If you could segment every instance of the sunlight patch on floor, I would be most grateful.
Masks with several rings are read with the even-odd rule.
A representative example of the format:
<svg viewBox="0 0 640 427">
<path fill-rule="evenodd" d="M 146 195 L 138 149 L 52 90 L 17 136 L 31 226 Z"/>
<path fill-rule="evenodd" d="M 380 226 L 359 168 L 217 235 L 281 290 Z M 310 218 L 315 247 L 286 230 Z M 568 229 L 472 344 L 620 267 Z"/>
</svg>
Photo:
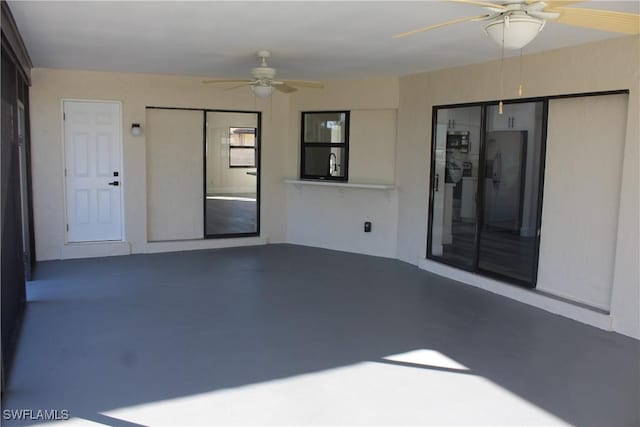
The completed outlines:
<svg viewBox="0 0 640 427">
<path fill-rule="evenodd" d="M 207 200 L 216 200 L 237 201 L 246 201 L 255 202 L 256 198 L 245 197 L 229 196 L 206 196 Z"/>
<path fill-rule="evenodd" d="M 383 357 L 383 359 L 393 361 L 413 364 L 416 365 L 422 365 L 426 367 L 435 367 L 458 370 L 470 370 L 465 366 L 435 350 L 423 349 L 419 350 L 415 350 L 404 353 Z"/>
<path fill-rule="evenodd" d="M 371 361 L 333 369 L 233 388 L 218 390 L 102 412 L 105 416 L 144 425 L 241 424 L 269 425 L 290 424 L 340 424 L 487 425 L 568 425 L 564 421 L 483 377 L 427 368 L 418 368 Z M 435 352 L 421 350 L 403 355 L 390 356 L 396 359 L 424 360 L 433 365 Z M 463 366 L 440 354 L 437 361 L 447 366 Z"/>
</svg>

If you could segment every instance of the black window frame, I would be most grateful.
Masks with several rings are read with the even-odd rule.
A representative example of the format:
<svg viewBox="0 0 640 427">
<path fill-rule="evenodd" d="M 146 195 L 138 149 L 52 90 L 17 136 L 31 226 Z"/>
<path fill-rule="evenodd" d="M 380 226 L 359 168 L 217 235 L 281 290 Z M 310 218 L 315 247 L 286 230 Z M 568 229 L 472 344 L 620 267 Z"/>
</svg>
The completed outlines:
<svg viewBox="0 0 640 427">
<path fill-rule="evenodd" d="M 350 110 L 333 110 L 329 111 L 305 111 L 301 112 L 300 147 L 300 179 L 307 180 L 316 180 L 339 181 L 344 182 L 348 181 L 349 161 Z M 313 141 L 305 141 L 305 121 L 306 117 L 315 114 L 345 114 L 345 131 L 344 142 L 337 143 Z M 343 148 L 342 166 L 343 172 L 342 176 L 332 176 L 327 169 L 327 175 L 315 175 L 305 173 L 306 159 L 306 147 L 318 147 Z"/>
<path fill-rule="evenodd" d="M 254 127 L 240 126 L 229 127 L 229 168 L 256 168 L 257 162 L 257 128 Z M 254 146 L 238 145 L 231 145 L 231 137 L 232 129 L 253 129 L 254 141 Z M 253 165 L 236 165 L 232 164 L 231 154 L 233 149 L 249 150 L 253 150 Z"/>
</svg>

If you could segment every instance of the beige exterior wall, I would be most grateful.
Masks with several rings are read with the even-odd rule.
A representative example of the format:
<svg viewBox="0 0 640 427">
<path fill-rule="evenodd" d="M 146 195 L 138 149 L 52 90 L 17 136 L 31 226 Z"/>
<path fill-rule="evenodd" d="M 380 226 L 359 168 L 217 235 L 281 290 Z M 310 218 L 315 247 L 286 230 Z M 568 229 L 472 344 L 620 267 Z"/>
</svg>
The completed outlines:
<svg viewBox="0 0 640 427">
<path fill-rule="evenodd" d="M 33 185 L 37 258 L 46 259 L 205 248 L 284 241 L 398 258 L 423 267 L 426 248 L 432 106 L 500 99 L 500 61 L 491 62 L 403 77 L 329 82 L 323 90 L 304 89 L 289 95 L 277 94 L 271 99 L 257 101 L 249 90 L 224 91 L 222 87 L 202 85 L 199 78 L 43 69 L 34 69 L 31 92 Z M 148 243 L 145 137 L 132 137 L 127 130 L 132 122 L 140 122 L 145 130 L 145 106 L 163 106 L 262 111 L 262 165 L 261 238 Z M 594 319 L 591 312 L 578 312 L 567 305 L 554 308 L 538 294 L 508 286 L 503 294 L 523 292 L 521 300 L 593 324 L 640 338 L 639 289 L 640 194 L 639 73 L 639 37 L 632 36 L 523 57 L 524 96 L 530 97 L 624 89 L 629 91 L 618 195 L 611 286 L 610 315 Z M 125 242 L 120 244 L 64 245 L 63 157 L 61 99 L 117 100 L 122 102 L 124 130 L 124 169 L 123 174 Z M 299 177 L 300 111 L 353 110 L 350 180 L 396 184 L 393 191 L 307 187 L 283 183 L 284 179 Z M 516 98 L 520 67 L 518 59 L 505 60 L 504 98 Z M 561 245 L 575 251 L 575 242 L 556 236 L 555 250 Z M 373 233 L 366 235 L 362 232 L 363 220 L 373 220 Z M 553 204 L 545 203 L 543 215 L 556 214 Z M 492 282 L 486 288 L 495 291 L 500 285 Z M 565 221 L 581 221 L 578 216 Z"/>
<path fill-rule="evenodd" d="M 357 157 L 351 161 L 351 174 L 362 181 L 394 183 L 395 119 L 398 102 L 398 80 L 394 78 L 328 82 L 323 90 L 303 89 L 290 95 L 275 94 L 271 99 L 256 99 L 249 90 L 224 91 L 225 86 L 203 85 L 200 78 L 187 77 L 47 69 L 34 69 L 31 91 L 35 228 L 37 237 L 36 248 L 38 260 L 176 250 L 198 249 L 285 241 L 287 230 L 286 192 L 292 189 L 283 179 L 299 176 L 299 132 L 300 112 L 311 110 L 361 110 L 354 114 L 356 138 L 352 149 Z M 146 106 L 202 108 L 231 110 L 262 111 L 261 237 L 257 238 L 163 242 L 148 242 L 155 237 L 148 235 L 148 204 Z M 73 245 L 64 245 L 63 157 L 61 99 L 117 100 L 122 102 L 124 130 L 122 180 L 124 195 L 125 242 Z M 350 218 L 356 222 L 336 228 L 334 223 L 316 224 L 315 230 L 328 237 L 330 231 L 345 231 L 345 245 L 338 245 L 337 249 L 360 251 L 370 246 L 367 240 L 351 246 L 353 236 L 363 237 L 361 220 L 371 220 L 375 223 L 373 232 L 366 237 L 377 239 L 373 253 L 394 257 L 397 202 L 389 192 L 360 191 L 356 198 L 349 198 L 350 209 L 342 203 L 342 208 L 332 210 L 335 219 Z M 328 199 L 319 207 L 340 206 L 345 192 L 326 188 Z M 290 221 L 296 222 L 298 231 L 308 229 L 307 216 L 294 208 Z M 128 129 L 133 122 L 142 124 L 144 136 L 132 137 Z M 294 234 L 287 240 L 312 245 L 319 243 L 311 235 L 299 240 Z M 302 192 L 305 197 L 316 197 L 305 188 Z M 322 215 L 322 211 L 313 210 L 312 215 Z"/>
<path fill-rule="evenodd" d="M 616 252 L 621 176 L 627 117 L 628 95 L 610 95 L 585 98 L 572 98 L 553 100 L 549 103 L 549 115 L 545 172 L 544 204 L 537 289 L 609 311 L 611 306 L 611 295 Z"/>
<path fill-rule="evenodd" d="M 45 69 L 34 69 L 32 73 L 31 101 L 32 159 L 36 252 L 38 260 L 176 250 L 185 250 L 284 241 L 285 234 L 283 174 L 287 132 L 289 128 L 289 96 L 278 94 L 267 100 L 256 99 L 249 90 L 224 91 L 225 85 L 203 85 L 200 78 L 187 77 Z M 149 243 L 147 233 L 146 124 L 146 106 L 179 107 L 259 111 L 263 112 L 262 129 L 262 193 L 269 196 L 261 199 L 261 237 L 257 238 L 203 240 Z M 121 100 L 123 108 L 123 172 L 125 243 L 64 245 L 63 152 L 61 99 L 106 100 Z M 144 133 L 143 137 L 134 137 L 128 132 L 132 123 L 141 123 Z"/>
<path fill-rule="evenodd" d="M 537 54 L 524 57 L 522 81 L 524 85 L 524 96 L 529 97 L 626 89 L 630 91 L 624 135 L 623 159 L 619 176 L 619 196 L 617 200 L 617 220 L 610 310 L 612 315 L 607 318 L 612 329 L 640 338 L 640 322 L 639 305 L 640 295 L 639 253 L 640 228 L 639 201 L 640 137 L 638 128 L 639 108 L 639 37 L 631 36 Z M 501 98 L 500 60 L 404 77 L 400 80 L 400 101 L 398 117 L 398 145 L 396 171 L 399 201 L 398 258 L 415 264 L 425 257 L 426 249 L 431 126 L 432 106 L 493 100 Z M 518 58 L 505 60 L 504 98 L 517 98 L 520 64 Z M 554 236 L 555 243 L 567 251 L 581 251 L 580 244 L 571 240 L 569 233 L 564 237 Z M 554 205 L 544 200 L 543 217 L 556 214 Z M 563 219 L 567 225 L 582 219 L 577 215 Z M 486 287 L 496 291 L 500 284 L 490 284 Z M 620 168 L 620 165 L 601 165 L 606 168 Z M 593 199 L 593 209 L 598 209 L 598 201 Z M 591 151 L 588 156 L 598 156 L 597 152 Z M 545 187 L 553 186 L 553 182 L 545 182 Z M 585 267 L 583 263 L 572 268 Z M 543 232 L 542 241 L 543 249 L 545 237 Z M 589 191 L 583 187 L 578 191 Z M 541 263 L 545 255 L 541 252 Z M 549 258 L 544 262 L 554 262 Z"/>
<path fill-rule="evenodd" d="M 349 162 L 349 182 L 391 184 L 395 182 L 396 123 L 398 100 L 398 80 L 389 78 L 352 81 L 329 81 L 322 90 L 296 92 L 290 96 L 290 126 L 287 151 L 286 174 L 291 178 L 300 177 L 300 137 L 301 111 L 351 110 L 350 121 Z M 286 212 L 287 218 L 286 231 L 287 241 L 292 243 L 394 258 L 396 254 L 397 212 L 397 199 L 395 190 L 311 186 L 288 184 Z M 365 234 L 363 230 L 365 220 L 372 222 L 372 231 Z"/>
<path fill-rule="evenodd" d="M 145 150 L 147 179 L 146 183 L 147 203 L 147 237 L 149 241 L 157 241 L 204 238 L 204 213 L 203 209 L 204 197 L 202 187 L 203 165 L 202 153 L 203 135 L 203 115 L 202 111 L 190 110 L 147 109 L 146 114 Z"/>
<path fill-rule="evenodd" d="M 290 110 L 289 114 L 290 124 L 287 141 L 288 146 L 286 162 L 286 174 L 290 177 L 299 177 L 300 146 L 300 130 L 301 112 L 306 111 L 371 110 L 397 110 L 399 101 L 398 79 L 394 78 L 386 79 L 373 79 L 334 81 L 325 82 L 325 88 L 314 90 L 301 90 L 290 95 Z M 379 176 L 375 173 L 365 172 L 369 164 L 368 159 L 351 158 L 350 163 L 350 169 L 356 168 L 356 176 L 363 174 L 373 179 L 383 179 L 385 175 Z M 352 125 L 351 134 L 361 132 L 360 128 L 371 124 L 375 127 L 375 123 L 366 120 L 360 126 L 357 122 L 355 129 Z M 349 149 L 357 151 L 361 148 L 357 144 Z M 391 161 L 386 167 L 396 168 Z M 395 147 L 395 141 L 392 142 L 391 147 Z"/>
</svg>

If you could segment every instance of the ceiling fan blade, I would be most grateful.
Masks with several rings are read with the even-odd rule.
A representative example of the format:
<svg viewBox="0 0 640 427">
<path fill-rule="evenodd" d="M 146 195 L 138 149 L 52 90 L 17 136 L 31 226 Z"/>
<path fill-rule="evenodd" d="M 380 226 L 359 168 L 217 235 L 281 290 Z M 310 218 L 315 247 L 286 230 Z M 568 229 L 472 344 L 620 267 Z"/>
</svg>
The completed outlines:
<svg viewBox="0 0 640 427">
<path fill-rule="evenodd" d="M 502 11 L 509 10 L 506 6 L 498 4 L 483 1 L 465 0 L 449 0 L 447 1 L 466 4 L 472 5 L 489 8 L 493 9 L 497 9 Z"/>
<path fill-rule="evenodd" d="M 237 85 L 224 89 L 224 91 L 228 91 L 243 87 L 250 86 L 254 83 L 250 81 L 251 82 L 242 83 L 244 84 Z"/>
<path fill-rule="evenodd" d="M 279 85 L 274 85 L 274 88 L 279 91 L 285 93 L 289 93 L 297 91 L 297 89 L 284 83 Z"/>
<path fill-rule="evenodd" d="M 541 11 L 548 7 L 548 3 L 543 1 L 536 0 L 534 1 L 528 1 L 526 6 L 525 9 L 527 13 L 534 11 Z"/>
<path fill-rule="evenodd" d="M 618 33 L 631 34 L 640 34 L 640 15 L 638 14 L 601 10 L 591 9 L 557 7 L 552 9 L 547 9 L 544 11 L 553 12 L 558 12 L 561 14 L 555 22 L 565 24 Z"/>
<path fill-rule="evenodd" d="M 316 88 L 320 89 L 324 87 L 323 83 L 318 81 L 293 80 L 285 80 L 283 81 L 284 85 L 293 86 Z"/>
<path fill-rule="evenodd" d="M 532 16 L 532 17 L 544 20 L 555 20 L 560 16 L 559 12 L 537 11 L 533 10 L 535 11 L 527 11 L 527 15 Z"/>
<path fill-rule="evenodd" d="M 551 8 L 570 6 L 570 5 L 579 3 L 583 3 L 587 0 L 551 0 L 549 1 L 542 1 L 542 3 L 546 3 L 546 7 L 543 9 L 553 9 Z M 536 0 L 531 3 L 534 3 L 540 0 Z"/>
<path fill-rule="evenodd" d="M 486 14 L 485 15 L 481 15 L 470 17 L 461 18 L 453 20 L 438 24 L 416 29 L 403 33 L 392 36 L 393 39 L 400 38 L 435 29 L 447 26 L 465 22 L 487 19 L 494 15 Z"/>
<path fill-rule="evenodd" d="M 205 84 L 216 83 L 236 83 L 251 82 L 254 80 L 242 79 L 211 79 L 209 80 L 204 80 L 201 82 Z"/>
</svg>

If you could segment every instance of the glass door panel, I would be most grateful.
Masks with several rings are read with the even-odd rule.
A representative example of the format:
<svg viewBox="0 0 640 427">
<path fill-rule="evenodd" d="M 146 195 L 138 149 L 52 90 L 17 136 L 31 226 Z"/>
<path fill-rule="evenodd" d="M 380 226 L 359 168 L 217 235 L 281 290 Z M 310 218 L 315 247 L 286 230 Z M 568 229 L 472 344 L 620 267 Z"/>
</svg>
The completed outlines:
<svg viewBox="0 0 640 427">
<path fill-rule="evenodd" d="M 473 268 L 475 259 L 478 173 L 480 136 L 482 126 L 482 111 L 480 106 L 470 107 L 437 109 L 433 145 L 432 198 L 431 233 L 429 252 L 431 256 L 465 268 Z"/>
<path fill-rule="evenodd" d="M 482 193 L 483 205 L 479 241 L 478 264 L 479 269 L 505 276 L 533 285 L 535 278 L 537 251 L 537 237 L 539 205 L 539 192 L 543 130 L 543 101 L 530 103 L 504 104 L 503 114 L 499 114 L 497 106 L 493 105 L 487 107 L 487 128 L 484 145 L 484 172 L 482 180 L 483 189 Z"/>
<path fill-rule="evenodd" d="M 259 209 L 259 195 L 258 191 L 259 169 L 259 122 L 257 113 L 224 112 L 210 111 L 206 113 L 207 127 L 205 154 L 205 237 L 212 237 L 234 235 L 250 235 L 258 233 Z"/>
</svg>

